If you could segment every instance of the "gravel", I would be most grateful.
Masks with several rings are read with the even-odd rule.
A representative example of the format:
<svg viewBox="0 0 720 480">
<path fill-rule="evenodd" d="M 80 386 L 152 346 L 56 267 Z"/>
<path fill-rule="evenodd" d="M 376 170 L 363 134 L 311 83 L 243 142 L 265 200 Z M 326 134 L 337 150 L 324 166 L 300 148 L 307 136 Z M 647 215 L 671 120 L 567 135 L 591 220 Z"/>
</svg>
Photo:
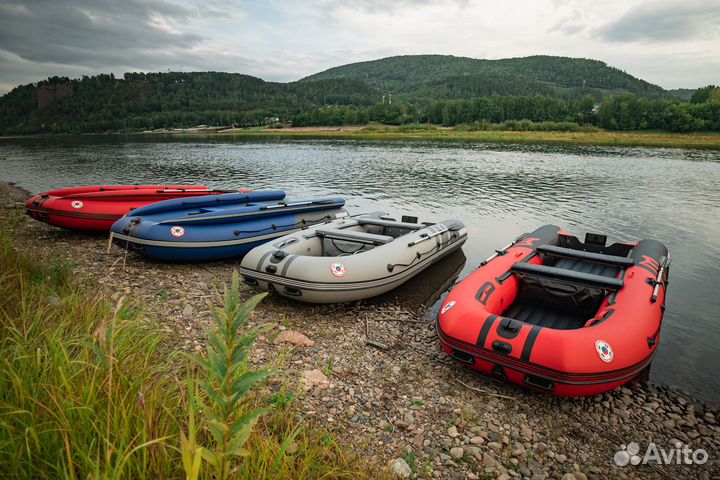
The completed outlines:
<svg viewBox="0 0 720 480">
<path fill-rule="evenodd" d="M 390 295 L 378 300 L 344 305 L 318 306 L 296 303 L 271 295 L 258 306 L 252 321 L 273 323 L 277 327 L 258 340 L 252 362 L 282 368 L 277 381 L 295 390 L 303 417 L 336 433 L 350 449 L 361 443 L 365 454 L 388 461 L 388 468 L 401 478 L 479 478 L 583 480 L 613 478 L 720 478 L 720 431 L 717 408 L 696 400 L 676 389 L 635 382 L 609 393 L 586 398 L 562 399 L 542 396 L 481 376 L 453 364 L 438 345 L 433 325 L 417 321 L 425 316 L 424 308 L 397 303 Z M 202 352 L 212 321 L 211 309 L 220 305 L 223 288 L 229 283 L 238 261 L 197 265 L 171 265 L 151 261 L 113 246 L 109 251 L 106 235 L 85 235 L 53 228 L 22 216 L 20 208 L 28 193 L 0 182 L 0 221 L 16 240 L 16 245 L 37 257 L 71 263 L 77 272 L 72 278 L 117 297 L 127 295 L 144 309 L 149 325 L 167 337 L 166 348 Z M 615 453 L 635 441 L 643 454 L 651 441 L 666 451 L 678 443 L 707 451 L 709 459 L 704 465 L 615 465 Z M 308 340 L 299 345 L 273 341 L 284 330 L 302 333 Z M 367 345 L 366 321 L 370 321 L 369 335 L 390 347 L 384 350 Z M 248 298 L 253 292 L 246 288 L 242 294 Z"/>
</svg>

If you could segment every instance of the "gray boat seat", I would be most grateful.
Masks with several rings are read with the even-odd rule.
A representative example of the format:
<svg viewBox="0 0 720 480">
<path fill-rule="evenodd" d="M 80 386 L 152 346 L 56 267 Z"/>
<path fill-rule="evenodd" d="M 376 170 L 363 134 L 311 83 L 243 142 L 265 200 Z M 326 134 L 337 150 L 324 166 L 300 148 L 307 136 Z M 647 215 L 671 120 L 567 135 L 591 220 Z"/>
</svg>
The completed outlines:
<svg viewBox="0 0 720 480">
<path fill-rule="evenodd" d="M 391 227 L 404 229 L 417 230 L 424 228 L 426 228 L 427 225 L 416 224 L 412 223 L 395 221 L 369 217 L 359 217 L 356 219 L 359 225 L 370 225 L 386 227 Z"/>
<path fill-rule="evenodd" d="M 327 228 L 320 228 L 315 230 L 316 235 L 322 238 L 341 240 L 354 242 L 375 245 L 380 245 L 392 242 L 394 238 L 390 236 L 374 234 L 343 229 Z"/>
<path fill-rule="evenodd" d="M 549 279 L 573 285 L 582 285 L 587 287 L 603 289 L 613 291 L 620 290 L 624 284 L 623 280 L 609 277 L 559 268 L 549 266 L 525 263 L 516 263 L 511 268 L 512 272 L 530 277 L 542 279 Z"/>
<path fill-rule="evenodd" d="M 538 253 L 557 257 L 574 259 L 583 261 L 603 264 L 627 268 L 633 266 L 634 262 L 631 258 L 590 252 L 551 245 L 542 245 L 535 248 Z"/>
</svg>

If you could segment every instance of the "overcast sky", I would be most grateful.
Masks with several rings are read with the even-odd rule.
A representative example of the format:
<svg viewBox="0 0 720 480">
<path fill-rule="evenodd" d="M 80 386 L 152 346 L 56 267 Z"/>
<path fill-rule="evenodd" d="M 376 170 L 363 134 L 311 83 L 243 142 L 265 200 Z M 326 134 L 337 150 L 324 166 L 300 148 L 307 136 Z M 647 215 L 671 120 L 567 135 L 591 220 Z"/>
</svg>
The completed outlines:
<svg viewBox="0 0 720 480">
<path fill-rule="evenodd" d="M 402 54 L 443 54 L 492 59 L 543 54 L 600 59 L 627 72 L 667 88 L 702 86 L 711 83 L 720 84 L 720 0 L 440 0 L 309 0 L 303 1 L 257 0 L 0 0 L 0 92 L 54 75 L 76 76 L 105 72 L 120 74 L 126 71 L 209 70 L 247 73 L 267 80 L 290 81 L 338 65 Z"/>
</svg>

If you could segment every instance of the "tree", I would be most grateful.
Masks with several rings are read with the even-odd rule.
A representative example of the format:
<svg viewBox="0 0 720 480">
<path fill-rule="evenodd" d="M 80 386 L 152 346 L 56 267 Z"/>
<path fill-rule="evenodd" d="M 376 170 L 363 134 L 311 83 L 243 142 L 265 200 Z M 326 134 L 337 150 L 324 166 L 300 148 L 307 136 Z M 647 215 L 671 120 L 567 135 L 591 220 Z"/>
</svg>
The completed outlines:
<svg viewBox="0 0 720 480">
<path fill-rule="evenodd" d="M 694 92 L 689 102 L 695 104 L 704 103 L 712 100 L 716 100 L 720 101 L 720 87 L 713 85 L 708 85 L 708 86 L 700 88 Z"/>
</svg>

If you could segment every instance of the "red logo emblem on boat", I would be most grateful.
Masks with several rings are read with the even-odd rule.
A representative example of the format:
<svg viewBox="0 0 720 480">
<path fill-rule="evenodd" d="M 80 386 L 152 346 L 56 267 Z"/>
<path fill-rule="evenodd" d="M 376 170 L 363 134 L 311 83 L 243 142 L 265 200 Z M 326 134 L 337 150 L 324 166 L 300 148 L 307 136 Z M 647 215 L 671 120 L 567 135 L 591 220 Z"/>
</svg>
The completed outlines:
<svg viewBox="0 0 720 480">
<path fill-rule="evenodd" d="M 534 243 L 538 241 L 539 239 L 540 238 L 533 237 L 529 237 L 519 241 L 512 246 L 517 247 L 532 247 Z"/>
<path fill-rule="evenodd" d="M 178 238 L 184 236 L 185 232 L 184 228 L 180 226 L 173 226 L 170 230 L 171 235 Z"/>
<path fill-rule="evenodd" d="M 333 263 L 331 266 L 331 273 L 336 277 L 343 277 L 346 273 L 346 267 L 341 263 Z"/>
<path fill-rule="evenodd" d="M 659 262 L 653 258 L 645 255 L 643 255 L 643 261 L 638 264 L 645 267 L 654 272 L 657 272 L 660 266 Z"/>
<path fill-rule="evenodd" d="M 596 350 L 599 356 L 604 362 L 608 363 L 612 361 L 614 357 L 614 354 L 611 346 L 606 342 L 602 340 L 597 340 L 595 344 Z"/>
<path fill-rule="evenodd" d="M 71 206 L 76 209 L 79 209 L 83 207 L 84 205 L 82 201 L 77 200 L 72 202 L 71 201 Z"/>
</svg>

